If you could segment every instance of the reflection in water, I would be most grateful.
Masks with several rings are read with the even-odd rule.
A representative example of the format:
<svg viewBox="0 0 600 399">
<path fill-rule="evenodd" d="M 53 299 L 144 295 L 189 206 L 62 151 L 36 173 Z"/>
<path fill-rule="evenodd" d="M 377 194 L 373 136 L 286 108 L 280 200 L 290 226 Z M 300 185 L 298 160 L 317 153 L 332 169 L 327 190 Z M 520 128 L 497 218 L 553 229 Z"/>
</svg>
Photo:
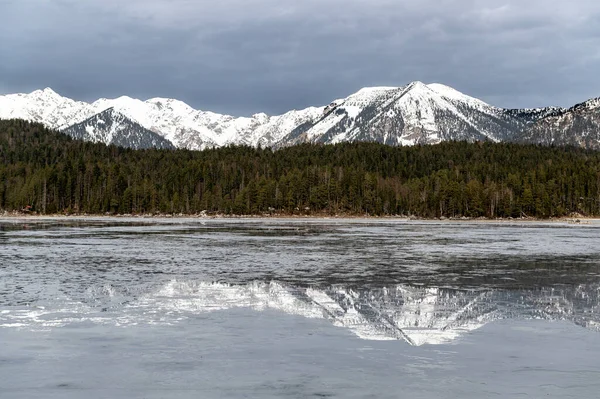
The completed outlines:
<svg viewBox="0 0 600 399">
<path fill-rule="evenodd" d="M 442 288 L 422 288 L 399 285 L 387 288 L 357 290 L 336 286 L 325 289 L 303 288 L 287 286 L 276 283 L 256 283 L 244 286 L 182 282 L 172 281 L 156 294 L 143 298 L 136 306 L 144 308 L 159 308 L 164 312 L 175 312 L 179 313 L 221 310 L 237 307 L 248 307 L 256 310 L 273 309 L 306 317 L 327 319 L 337 326 L 347 328 L 363 339 L 376 340 L 404 340 L 413 346 L 448 343 L 467 332 L 481 327 L 491 321 L 502 319 L 526 319 L 567 320 L 584 327 L 600 331 L 600 286 L 596 285 L 515 291 L 492 290 L 488 291 L 448 289 Z"/>
<path fill-rule="evenodd" d="M 0 221 L 0 327 L 52 328 L 81 322 L 122 326 L 141 324 L 174 324 L 201 313 L 234 308 L 271 309 L 305 317 L 325 319 L 367 340 L 403 340 L 413 345 L 447 343 L 491 321 L 501 319 L 567 320 L 584 327 L 599 330 L 600 251 L 597 246 L 600 226 L 573 226 L 557 223 L 504 223 L 500 224 L 381 221 L 297 220 L 117 220 L 109 219 Z"/>
<path fill-rule="evenodd" d="M 390 287 L 367 289 L 356 289 L 340 286 L 331 286 L 327 288 L 296 287 L 275 282 L 238 285 L 173 280 L 154 292 L 143 294 L 131 301 L 109 285 L 87 290 L 90 296 L 86 302 L 62 301 L 62 308 L 55 305 L 48 309 L 43 306 L 19 308 L 0 312 L 0 327 L 56 327 L 79 322 L 88 322 L 123 326 L 143 324 L 174 324 L 199 314 L 236 308 L 247 308 L 257 311 L 274 310 L 304 317 L 327 320 L 336 326 L 348 329 L 364 340 L 402 340 L 414 346 L 450 343 L 470 331 L 477 329 L 490 322 L 502 319 L 533 319 L 569 321 L 586 328 L 600 331 L 600 285 L 567 286 L 530 290 L 467 290 L 443 288 L 429 288 L 400 285 Z"/>
</svg>

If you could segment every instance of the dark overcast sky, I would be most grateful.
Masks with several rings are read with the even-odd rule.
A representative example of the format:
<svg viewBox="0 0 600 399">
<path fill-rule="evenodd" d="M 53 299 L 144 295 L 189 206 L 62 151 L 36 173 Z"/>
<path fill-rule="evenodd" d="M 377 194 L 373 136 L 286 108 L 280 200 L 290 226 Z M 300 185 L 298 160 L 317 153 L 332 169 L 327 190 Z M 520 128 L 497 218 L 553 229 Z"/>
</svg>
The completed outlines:
<svg viewBox="0 0 600 399">
<path fill-rule="evenodd" d="M 344 97 L 365 86 L 400 86 L 415 80 L 443 83 L 495 105 L 507 107 L 566 106 L 600 95 L 600 0 L 484 0 L 79 0 L 0 0 L 0 93 L 26 92 L 50 86 L 62 95 L 86 101 L 123 95 L 144 99 L 156 96 L 178 98 L 196 108 L 238 115 L 247 115 L 261 111 L 273 114 L 314 105 L 323 105 L 336 98 Z"/>
</svg>

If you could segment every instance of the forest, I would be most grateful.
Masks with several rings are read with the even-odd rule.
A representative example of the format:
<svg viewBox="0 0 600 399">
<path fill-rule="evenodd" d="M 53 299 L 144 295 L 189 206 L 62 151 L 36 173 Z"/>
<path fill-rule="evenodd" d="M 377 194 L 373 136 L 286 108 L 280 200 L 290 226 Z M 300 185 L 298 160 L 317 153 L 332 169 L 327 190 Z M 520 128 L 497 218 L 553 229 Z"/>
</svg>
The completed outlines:
<svg viewBox="0 0 600 399">
<path fill-rule="evenodd" d="M 46 129 L 43 125 L 19 120 L 0 120 L 0 211 L 27 211 L 42 214 L 157 214 L 290 215 L 398 215 L 428 218 L 451 217 L 533 217 L 544 218 L 564 216 L 575 212 L 587 216 L 600 216 L 600 153 L 573 147 L 554 147 L 484 142 L 473 143 L 455 142 L 409 147 L 397 147 L 374 143 L 345 143 L 333 145 L 303 144 L 278 150 L 237 146 L 199 151 L 177 150 L 134 150 L 75 140 L 61 133 Z"/>
</svg>

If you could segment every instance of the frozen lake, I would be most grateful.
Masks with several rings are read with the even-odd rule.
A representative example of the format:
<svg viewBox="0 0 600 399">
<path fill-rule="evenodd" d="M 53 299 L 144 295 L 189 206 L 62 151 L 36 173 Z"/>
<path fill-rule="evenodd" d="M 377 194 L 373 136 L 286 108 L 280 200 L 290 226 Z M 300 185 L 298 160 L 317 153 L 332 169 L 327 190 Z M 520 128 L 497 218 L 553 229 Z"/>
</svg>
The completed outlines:
<svg viewBox="0 0 600 399">
<path fill-rule="evenodd" d="M 299 397 L 382 398 L 595 397 L 600 387 L 600 224 L 574 225 L 555 223 L 412 222 L 395 220 L 279 219 L 0 219 L 0 398 L 186 398 Z"/>
</svg>

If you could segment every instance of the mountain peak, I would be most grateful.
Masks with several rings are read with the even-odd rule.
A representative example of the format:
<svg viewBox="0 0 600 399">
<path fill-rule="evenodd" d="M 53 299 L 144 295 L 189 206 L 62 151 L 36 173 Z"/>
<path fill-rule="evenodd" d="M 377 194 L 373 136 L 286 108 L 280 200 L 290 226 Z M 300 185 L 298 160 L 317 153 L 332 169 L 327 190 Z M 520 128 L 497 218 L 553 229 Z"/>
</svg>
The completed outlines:
<svg viewBox="0 0 600 399">
<path fill-rule="evenodd" d="M 420 81 L 414 81 L 410 83 L 407 86 L 411 88 L 428 88 L 428 85 Z"/>
<path fill-rule="evenodd" d="M 437 94 L 435 91 L 426 84 L 420 81 L 415 81 L 402 88 L 402 89 L 406 94 L 410 93 L 412 96 L 421 97 L 430 97 Z"/>
<path fill-rule="evenodd" d="M 29 94 L 29 96 L 45 97 L 56 98 L 63 98 L 51 88 L 47 87 L 41 90 L 39 89 L 34 91 Z"/>
<path fill-rule="evenodd" d="M 182 114 L 190 114 L 194 112 L 198 112 L 185 102 L 179 100 L 167 98 L 156 97 L 149 99 L 144 102 L 164 112 L 174 112 Z"/>
<path fill-rule="evenodd" d="M 58 95 L 58 93 L 57 93 L 51 88 L 49 87 L 47 87 L 43 89 L 42 92 L 47 94 L 54 95 Z"/>
</svg>

